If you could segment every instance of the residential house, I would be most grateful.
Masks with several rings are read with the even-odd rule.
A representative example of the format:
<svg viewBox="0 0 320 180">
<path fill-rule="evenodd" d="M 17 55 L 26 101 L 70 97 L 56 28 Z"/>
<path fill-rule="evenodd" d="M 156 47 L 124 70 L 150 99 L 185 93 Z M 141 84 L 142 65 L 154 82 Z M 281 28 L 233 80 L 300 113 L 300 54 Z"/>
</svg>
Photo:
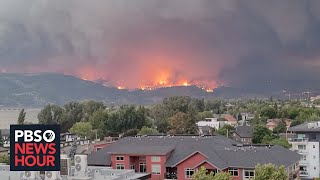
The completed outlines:
<svg viewBox="0 0 320 180">
<path fill-rule="evenodd" d="M 79 140 L 80 139 L 77 135 L 70 133 L 61 133 L 60 136 L 61 141 L 64 142 L 74 142 L 75 140 Z"/>
<path fill-rule="evenodd" d="M 1 129 L 1 133 L 0 136 L 2 137 L 3 143 L 3 147 L 8 148 L 10 147 L 10 130 L 8 129 Z"/>
<path fill-rule="evenodd" d="M 62 148 L 66 147 L 71 146 L 75 143 L 77 144 L 75 145 L 83 146 L 81 145 L 86 145 L 90 144 L 90 140 L 85 137 L 86 138 L 82 138 L 74 134 L 70 133 L 61 133 L 60 136 L 60 147 Z"/>
<path fill-rule="evenodd" d="M 203 127 L 210 127 L 215 129 L 216 130 L 217 130 L 225 125 L 226 122 L 224 121 L 218 121 L 218 118 L 205 118 L 205 120 L 201 121 L 199 121 L 196 123 L 199 129 L 200 132 L 202 128 L 203 130 Z"/>
<path fill-rule="evenodd" d="M 281 120 L 282 119 L 268 119 L 267 122 L 266 126 L 269 130 L 273 131 L 274 128 L 278 126 L 278 125 Z"/>
<path fill-rule="evenodd" d="M 287 130 L 290 126 L 292 121 L 291 119 L 280 119 L 276 118 L 274 119 L 268 119 L 267 122 L 266 126 L 269 130 L 273 131 L 274 128 L 277 127 L 280 122 L 283 121 L 285 122 Z"/>
<path fill-rule="evenodd" d="M 238 126 L 236 127 L 234 132 L 233 135 L 233 139 L 237 141 L 242 142 L 244 144 L 250 144 L 252 143 L 253 133 L 253 128 L 245 123 L 241 126 Z"/>
<path fill-rule="evenodd" d="M 296 134 L 294 138 L 288 138 L 289 142 L 292 146 L 291 150 L 295 151 L 301 155 L 301 159 L 299 163 L 300 169 L 300 174 L 301 178 L 313 179 L 314 178 L 319 178 L 320 170 L 320 156 L 319 152 L 320 150 L 319 146 L 320 138 L 320 121 L 316 122 L 308 122 L 289 128 L 289 131 L 294 133 Z"/>
<path fill-rule="evenodd" d="M 253 119 L 254 119 L 254 114 L 248 113 L 241 113 L 241 120 L 238 120 L 238 124 L 240 125 L 244 125 L 242 124 L 249 122 Z"/>
<path fill-rule="evenodd" d="M 277 165 L 284 165 L 287 171 L 290 179 L 295 179 L 298 174 L 298 170 L 300 155 L 296 153 L 279 146 L 251 145 L 245 145 L 223 136 L 218 135 L 216 136 L 146 136 L 126 137 L 119 140 L 108 147 L 102 149 L 88 156 L 88 164 L 94 166 L 109 166 L 115 169 L 132 169 L 138 172 L 145 172 L 151 174 L 151 180 L 177 179 L 182 180 L 190 179 L 197 169 L 203 166 L 210 172 L 216 173 L 221 171 L 230 172 L 234 180 L 245 180 L 255 177 L 255 166 L 260 163 L 261 164 L 271 163 Z"/>
<path fill-rule="evenodd" d="M 222 118 L 226 119 L 228 125 L 229 124 L 233 126 L 236 126 L 237 124 L 237 119 L 235 119 L 232 115 L 228 114 L 222 114 L 221 117 Z"/>
<path fill-rule="evenodd" d="M 242 120 L 246 121 L 254 119 L 254 114 L 250 113 L 242 113 L 241 112 Z"/>
<path fill-rule="evenodd" d="M 216 121 L 220 121 L 220 122 L 222 121 L 223 123 L 219 125 L 223 125 L 222 126 L 226 124 L 233 125 L 231 126 L 236 126 L 238 122 L 237 121 L 232 115 L 228 114 L 213 114 L 213 118 L 205 118 L 208 119 L 214 119 Z"/>
</svg>

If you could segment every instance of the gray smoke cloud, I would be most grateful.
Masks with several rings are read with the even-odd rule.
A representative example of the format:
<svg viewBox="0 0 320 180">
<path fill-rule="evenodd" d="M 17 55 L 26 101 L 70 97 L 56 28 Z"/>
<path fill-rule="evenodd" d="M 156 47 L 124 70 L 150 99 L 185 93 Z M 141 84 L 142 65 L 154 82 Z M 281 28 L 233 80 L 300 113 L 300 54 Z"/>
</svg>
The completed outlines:
<svg viewBox="0 0 320 180">
<path fill-rule="evenodd" d="M 320 2 L 316 0 L 270 0 L 266 1 L 246 0 L 241 1 L 233 0 L 98 0 L 91 1 L 83 0 L 28 0 L 0 0 L 0 71 L 7 72 L 58 72 L 75 75 L 90 79 L 103 79 L 115 85 L 122 84 L 127 87 L 134 88 L 146 84 L 153 84 L 165 80 L 177 83 L 183 80 L 190 82 L 206 84 L 210 87 L 223 84 L 231 86 L 264 88 L 319 87 L 320 66 Z"/>
</svg>

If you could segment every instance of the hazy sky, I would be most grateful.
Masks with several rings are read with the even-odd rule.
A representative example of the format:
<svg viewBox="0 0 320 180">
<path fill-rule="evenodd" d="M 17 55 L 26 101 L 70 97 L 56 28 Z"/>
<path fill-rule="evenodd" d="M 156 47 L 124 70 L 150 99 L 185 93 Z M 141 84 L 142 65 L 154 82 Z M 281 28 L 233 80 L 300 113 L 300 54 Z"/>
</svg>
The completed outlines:
<svg viewBox="0 0 320 180">
<path fill-rule="evenodd" d="M 75 75 L 88 79 L 103 79 L 111 84 L 124 86 L 132 88 L 155 84 L 175 84 L 185 82 L 203 84 L 212 87 L 223 84 L 231 86 L 248 87 L 252 86 L 265 87 L 269 86 L 282 88 L 298 86 L 307 87 L 315 86 L 320 87 L 320 0 L 206 0 L 66 0 L 0 0 L 0 72 L 58 72 Z"/>
</svg>

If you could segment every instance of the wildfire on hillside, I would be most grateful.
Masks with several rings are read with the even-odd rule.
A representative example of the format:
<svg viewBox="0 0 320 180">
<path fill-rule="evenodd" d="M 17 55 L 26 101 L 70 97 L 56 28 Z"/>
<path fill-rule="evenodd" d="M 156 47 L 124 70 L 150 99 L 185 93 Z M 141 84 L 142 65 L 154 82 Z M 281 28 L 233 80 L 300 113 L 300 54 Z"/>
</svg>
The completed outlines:
<svg viewBox="0 0 320 180">
<path fill-rule="evenodd" d="M 119 81 L 110 81 L 108 77 L 108 73 L 106 72 L 99 71 L 95 69 L 88 67 L 84 68 L 82 68 L 78 71 L 77 72 L 77 76 L 84 80 L 91 81 L 103 80 L 108 81 L 108 85 L 111 85 L 115 87 L 120 90 L 127 89 L 140 89 L 145 91 L 160 88 L 179 86 L 196 86 L 208 92 L 213 92 L 213 91 L 217 86 L 217 84 L 213 82 L 201 80 L 187 80 L 187 78 L 180 77 L 174 77 L 170 71 L 159 71 L 154 74 L 148 76 L 147 75 L 145 80 L 141 80 L 141 82 L 133 86 L 127 86 L 125 80 Z"/>
</svg>

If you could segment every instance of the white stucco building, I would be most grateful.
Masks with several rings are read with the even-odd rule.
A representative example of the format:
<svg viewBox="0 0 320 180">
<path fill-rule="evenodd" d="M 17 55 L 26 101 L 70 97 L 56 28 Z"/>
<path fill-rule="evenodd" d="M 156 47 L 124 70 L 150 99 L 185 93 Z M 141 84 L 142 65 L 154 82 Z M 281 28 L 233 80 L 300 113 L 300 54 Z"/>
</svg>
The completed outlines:
<svg viewBox="0 0 320 180">
<path fill-rule="evenodd" d="M 320 138 L 320 121 L 318 122 L 312 122 L 306 123 L 289 128 L 289 131 L 296 133 L 296 137 L 288 139 L 290 144 L 292 145 L 291 150 L 295 151 L 301 155 L 301 161 L 299 162 L 300 170 L 300 175 L 301 179 L 308 179 L 319 178 L 320 176 L 320 158 L 319 154 L 320 150 L 319 146 Z"/>
<path fill-rule="evenodd" d="M 206 127 L 206 126 L 214 128 L 217 130 L 225 125 L 227 123 L 224 121 L 218 121 L 218 118 L 205 118 L 205 120 L 201 121 L 200 121 L 196 123 L 198 127 Z"/>
</svg>

